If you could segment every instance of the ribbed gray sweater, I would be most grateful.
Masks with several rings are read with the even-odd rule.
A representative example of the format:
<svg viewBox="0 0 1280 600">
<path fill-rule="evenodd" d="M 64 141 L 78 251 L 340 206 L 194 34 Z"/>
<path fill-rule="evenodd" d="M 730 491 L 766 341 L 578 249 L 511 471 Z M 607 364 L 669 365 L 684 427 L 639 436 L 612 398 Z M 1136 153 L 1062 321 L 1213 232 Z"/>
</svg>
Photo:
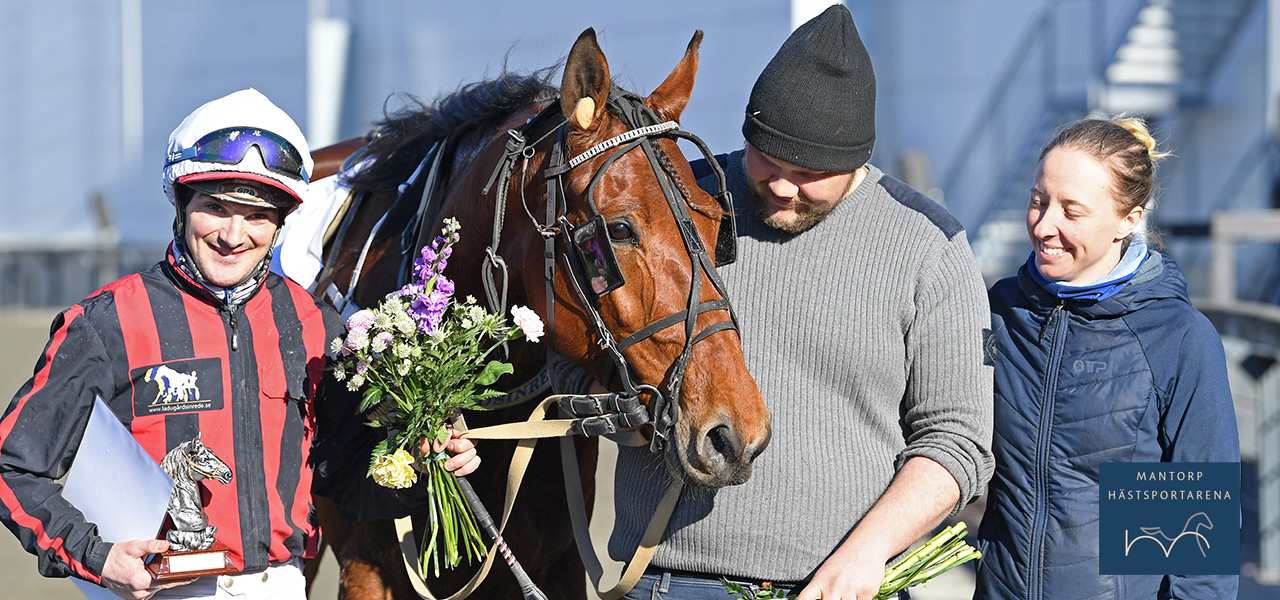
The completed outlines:
<svg viewBox="0 0 1280 600">
<path fill-rule="evenodd" d="M 753 214 L 740 151 L 729 155 L 727 173 L 738 211 L 738 262 L 720 269 L 739 319 L 746 362 L 772 414 L 773 442 L 755 461 L 753 475 L 745 484 L 716 490 L 687 488 L 651 564 L 655 566 L 758 580 L 797 581 L 807 579 L 880 497 L 898 469 L 911 456 L 926 456 L 943 465 L 958 481 L 962 497 L 955 511 L 980 495 L 992 472 L 992 369 L 983 365 L 983 330 L 990 322 L 985 288 L 960 224 L 939 205 L 875 168 L 826 220 L 796 236 L 765 227 Z M 659 458 L 644 448 L 621 447 L 615 487 L 616 521 L 609 553 L 617 560 L 628 560 L 671 477 Z"/>
</svg>

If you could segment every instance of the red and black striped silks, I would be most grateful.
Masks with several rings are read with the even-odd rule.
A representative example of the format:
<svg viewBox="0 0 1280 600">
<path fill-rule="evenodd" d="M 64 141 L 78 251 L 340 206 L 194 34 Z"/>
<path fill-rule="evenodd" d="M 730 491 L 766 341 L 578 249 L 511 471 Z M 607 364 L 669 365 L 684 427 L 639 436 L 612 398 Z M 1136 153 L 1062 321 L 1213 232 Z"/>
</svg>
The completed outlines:
<svg viewBox="0 0 1280 600">
<path fill-rule="evenodd" d="M 53 323 L 51 339 L 37 362 L 34 375 L 18 392 L 0 420 L 0 518 L 39 559 L 40 573 L 50 576 L 74 575 L 97 583 L 109 548 L 77 509 L 63 500 L 57 480 L 70 468 L 96 395 L 102 398 L 157 463 L 171 448 L 198 435 L 235 473 L 230 484 L 204 484 L 204 508 L 218 539 L 230 546 L 235 566 L 251 571 L 295 557 L 313 555 L 319 538 L 311 500 L 311 450 L 317 415 L 316 389 L 325 372 L 327 345 L 343 332 L 341 320 L 331 309 L 320 307 L 304 289 L 275 275 L 267 276 L 255 294 L 237 308 L 226 306 L 167 262 L 114 282 L 59 315 Z M 320 408 L 350 416 L 354 407 L 326 405 Z"/>
</svg>

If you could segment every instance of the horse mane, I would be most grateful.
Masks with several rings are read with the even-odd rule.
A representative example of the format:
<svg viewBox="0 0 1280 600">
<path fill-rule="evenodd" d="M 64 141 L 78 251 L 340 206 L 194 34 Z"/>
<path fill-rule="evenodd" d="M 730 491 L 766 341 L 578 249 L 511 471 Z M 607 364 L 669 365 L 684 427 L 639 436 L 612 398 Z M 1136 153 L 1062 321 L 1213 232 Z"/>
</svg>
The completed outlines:
<svg viewBox="0 0 1280 600">
<path fill-rule="evenodd" d="M 374 159 L 370 165 L 349 177 L 348 181 L 354 193 L 383 189 L 393 189 L 406 180 L 433 144 L 456 134 L 487 134 L 517 111 L 537 102 L 545 102 L 558 95 L 558 88 L 551 82 L 560 65 L 555 65 L 524 74 L 503 71 L 497 78 L 468 84 L 428 105 L 409 95 L 410 106 L 388 113 L 384 110 L 385 118 L 378 122 L 367 152 Z"/>
<path fill-rule="evenodd" d="M 185 461 L 185 455 L 190 443 L 190 440 L 180 444 L 175 450 L 167 453 L 160 463 L 160 467 L 177 483 L 176 479 L 180 476 L 184 479 L 191 479 L 188 473 L 189 468 Z"/>
</svg>

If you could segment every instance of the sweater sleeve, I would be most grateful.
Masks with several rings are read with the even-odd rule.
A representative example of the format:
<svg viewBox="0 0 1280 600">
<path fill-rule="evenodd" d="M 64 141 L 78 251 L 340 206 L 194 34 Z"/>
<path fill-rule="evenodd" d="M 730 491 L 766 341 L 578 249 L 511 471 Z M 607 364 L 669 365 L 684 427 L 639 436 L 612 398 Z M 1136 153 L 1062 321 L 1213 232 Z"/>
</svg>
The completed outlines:
<svg viewBox="0 0 1280 600">
<path fill-rule="evenodd" d="M 1166 381 L 1159 433 L 1164 462 L 1215 462 L 1240 463 L 1239 439 L 1234 406 L 1228 383 L 1225 354 L 1220 337 L 1206 318 L 1196 312 L 1187 326 L 1178 328 L 1183 334 L 1176 361 L 1170 361 L 1171 370 Z M 1233 575 L 1211 575 L 1189 576 L 1167 576 L 1160 598 L 1234 598 L 1238 587 L 1238 577 Z"/>
<path fill-rule="evenodd" d="M 548 347 L 547 351 L 547 367 L 550 372 L 552 382 L 552 386 L 556 393 L 565 394 L 587 394 L 594 379 L 591 373 L 571 361 Z"/>
<path fill-rule="evenodd" d="M 63 498 L 57 480 L 67 473 L 78 449 L 96 396 L 112 398 L 111 358 L 80 304 L 59 315 L 53 323 L 51 338 L 38 361 L 32 378 L 17 392 L 0 420 L 0 519 L 16 535 L 25 549 L 37 556 L 39 573 L 48 577 L 76 576 L 97 584 L 111 545 L 100 538 L 96 525 L 87 521 L 83 513 Z"/>
<path fill-rule="evenodd" d="M 898 469 L 911 457 L 922 456 L 935 461 L 948 470 L 959 486 L 960 496 L 952 515 L 982 494 L 994 468 L 992 452 L 992 367 L 983 359 L 983 338 L 990 321 L 987 297 L 980 274 L 965 237 L 961 232 L 939 246 L 931 261 L 922 268 L 917 282 L 915 302 L 916 312 L 906 335 L 907 369 L 908 382 L 903 403 L 903 416 L 908 444 L 897 460 Z"/>
</svg>

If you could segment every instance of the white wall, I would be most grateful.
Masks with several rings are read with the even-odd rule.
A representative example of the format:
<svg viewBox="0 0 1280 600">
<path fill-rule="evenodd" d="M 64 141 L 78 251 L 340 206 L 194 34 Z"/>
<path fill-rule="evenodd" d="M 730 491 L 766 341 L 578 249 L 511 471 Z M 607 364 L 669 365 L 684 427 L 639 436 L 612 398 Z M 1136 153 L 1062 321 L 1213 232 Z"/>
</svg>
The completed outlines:
<svg viewBox="0 0 1280 600">
<path fill-rule="evenodd" d="M 40 2 L 5 0 L 0 1 L 0 177 L 0 239 L 22 243 L 90 231 L 95 225 L 89 214 L 89 197 L 96 189 L 106 192 L 113 207 L 117 226 L 126 240 L 167 240 L 173 213 L 160 190 L 159 176 L 168 135 L 184 116 L 201 103 L 245 87 L 257 87 L 301 123 L 305 123 L 306 0 L 221 0 L 217 2 L 142 0 L 142 163 L 133 165 L 123 155 L 121 3 L 97 0 L 51 0 Z"/>
</svg>

